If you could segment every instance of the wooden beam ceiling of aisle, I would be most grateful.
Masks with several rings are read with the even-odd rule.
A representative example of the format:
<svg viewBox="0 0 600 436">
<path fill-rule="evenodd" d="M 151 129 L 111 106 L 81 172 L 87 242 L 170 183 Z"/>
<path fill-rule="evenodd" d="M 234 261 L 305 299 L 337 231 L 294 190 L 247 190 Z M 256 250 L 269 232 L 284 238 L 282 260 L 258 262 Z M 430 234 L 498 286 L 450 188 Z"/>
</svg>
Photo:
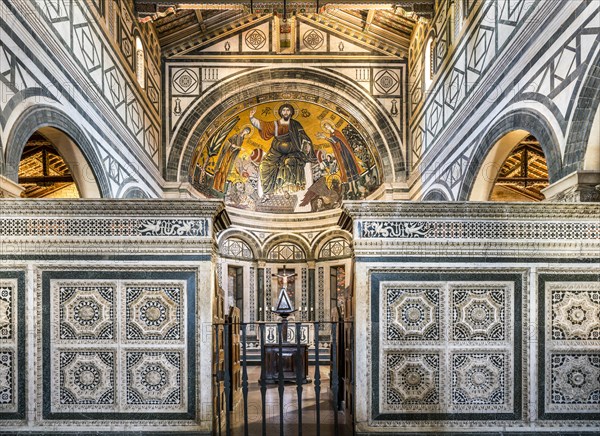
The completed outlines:
<svg viewBox="0 0 600 436">
<path fill-rule="evenodd" d="M 435 0 L 418 0 L 394 2 L 336 1 L 303 1 L 287 0 L 286 11 L 288 15 L 294 14 L 342 31 L 346 34 L 362 33 L 373 45 L 381 47 L 386 53 L 394 55 L 403 55 L 407 53 L 411 34 L 415 25 L 420 18 L 428 19 L 433 16 Z M 281 14 L 283 10 L 283 0 L 238 1 L 184 0 L 175 1 L 163 0 L 134 0 L 139 19 L 144 22 L 152 21 L 156 28 L 163 51 L 172 51 L 179 44 L 191 39 L 202 40 L 209 33 L 219 33 L 221 28 L 228 29 L 237 27 L 237 23 L 252 21 L 265 14 Z"/>
</svg>

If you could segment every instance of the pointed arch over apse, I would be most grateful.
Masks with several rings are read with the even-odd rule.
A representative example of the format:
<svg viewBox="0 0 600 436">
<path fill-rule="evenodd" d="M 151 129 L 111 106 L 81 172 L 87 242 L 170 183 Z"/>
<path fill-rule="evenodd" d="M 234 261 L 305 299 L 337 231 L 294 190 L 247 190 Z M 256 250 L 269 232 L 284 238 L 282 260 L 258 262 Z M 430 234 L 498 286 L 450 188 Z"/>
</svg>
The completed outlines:
<svg viewBox="0 0 600 436">
<path fill-rule="evenodd" d="M 167 165 L 165 178 L 170 181 L 187 181 L 194 150 L 204 133 L 219 116 L 239 104 L 254 98 L 254 104 L 262 103 L 258 98 L 276 92 L 302 92 L 334 103 L 354 117 L 363 126 L 379 157 L 383 174 L 382 182 L 393 182 L 405 179 L 405 162 L 399 130 L 394 124 L 392 119 L 381 105 L 372 98 L 366 91 L 350 81 L 323 70 L 312 68 L 287 67 L 285 68 L 269 68 L 259 69 L 228 79 L 208 93 L 192 108 L 175 133 L 170 154 L 167 159 Z"/>
<path fill-rule="evenodd" d="M 532 135 L 539 141 L 547 161 L 549 182 L 552 183 L 560 179 L 563 175 L 563 165 L 557 136 L 550 125 L 540 113 L 527 109 L 519 109 L 510 112 L 499 118 L 488 131 L 476 147 L 466 172 L 465 178 L 458 196 L 458 201 L 478 200 L 486 201 L 496 176 L 502 164 L 515 145 L 528 134 Z"/>
<path fill-rule="evenodd" d="M 38 131 L 48 138 L 55 146 L 69 166 L 82 198 L 90 198 L 111 197 L 110 184 L 94 147 L 82 129 L 67 115 L 54 107 L 46 105 L 35 105 L 23 111 L 18 118 L 12 128 L 7 141 L 6 162 L 6 176 L 17 183 L 19 165 L 24 148 L 31 136 Z"/>
</svg>

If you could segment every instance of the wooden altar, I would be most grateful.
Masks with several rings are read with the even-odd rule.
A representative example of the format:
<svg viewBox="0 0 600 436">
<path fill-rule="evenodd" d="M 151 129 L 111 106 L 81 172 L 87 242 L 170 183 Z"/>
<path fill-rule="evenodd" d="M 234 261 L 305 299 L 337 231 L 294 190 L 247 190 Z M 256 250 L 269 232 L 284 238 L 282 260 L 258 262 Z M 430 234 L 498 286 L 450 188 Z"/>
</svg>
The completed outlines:
<svg viewBox="0 0 600 436">
<path fill-rule="evenodd" d="M 297 345 L 293 343 L 285 343 L 281 345 L 281 359 L 279 358 L 280 348 L 279 344 L 264 344 L 265 358 L 265 374 L 261 374 L 261 380 L 263 376 L 266 383 L 279 383 L 279 365 L 281 361 L 284 382 L 296 382 L 296 373 L 298 360 L 297 355 L 300 350 L 300 371 L 302 384 L 310 382 L 308 375 L 308 344 L 300 344 L 299 351 Z"/>
</svg>

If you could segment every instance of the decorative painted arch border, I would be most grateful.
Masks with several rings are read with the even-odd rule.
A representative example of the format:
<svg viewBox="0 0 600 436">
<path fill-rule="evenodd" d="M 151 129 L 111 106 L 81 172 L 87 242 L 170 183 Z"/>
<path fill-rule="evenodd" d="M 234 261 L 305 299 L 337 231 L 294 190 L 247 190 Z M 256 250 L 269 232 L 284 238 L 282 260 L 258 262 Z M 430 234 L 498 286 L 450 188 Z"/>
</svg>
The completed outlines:
<svg viewBox="0 0 600 436">
<path fill-rule="evenodd" d="M 61 110 L 48 105 L 34 105 L 24 110 L 19 116 L 15 122 L 8 137 L 6 156 L 6 176 L 16 182 L 18 178 L 18 170 L 21 157 L 25 146 L 32 134 L 41 128 L 48 127 L 58 129 L 72 139 L 79 148 L 94 176 L 102 197 L 108 198 L 112 196 L 109 182 L 104 170 L 100 159 L 92 143 L 80 126 Z"/>
<path fill-rule="evenodd" d="M 580 92 L 578 100 L 575 108 L 566 142 L 564 161 L 564 170 L 563 177 L 575 171 L 583 169 L 584 161 L 590 137 L 594 116 L 600 105 L 600 52 L 599 50 L 587 74 Z"/>
<path fill-rule="evenodd" d="M 383 107 L 364 90 L 352 83 L 325 71 L 306 68 L 268 68 L 247 72 L 228 80 L 213 89 L 190 109 L 185 120 L 181 122 L 175 135 L 167 162 L 165 174 L 167 180 L 187 180 L 189 168 L 194 150 L 202 135 L 217 117 L 235 105 L 252 98 L 274 92 L 295 91 L 310 93 L 346 108 L 353 108 L 352 114 L 366 130 L 373 142 L 382 164 L 383 177 L 392 177 L 383 182 L 390 182 L 404 178 L 405 165 L 399 131 Z"/>
<path fill-rule="evenodd" d="M 538 139 L 546 158 L 550 183 L 557 181 L 564 176 L 564 172 L 559 143 L 557 136 L 550 124 L 540 113 L 529 109 L 517 109 L 506 114 L 499 118 L 487 132 L 476 147 L 466 170 L 464 180 L 458 196 L 458 201 L 468 201 L 480 168 L 489 152 L 504 135 L 515 130 L 524 130 L 529 132 Z"/>
</svg>

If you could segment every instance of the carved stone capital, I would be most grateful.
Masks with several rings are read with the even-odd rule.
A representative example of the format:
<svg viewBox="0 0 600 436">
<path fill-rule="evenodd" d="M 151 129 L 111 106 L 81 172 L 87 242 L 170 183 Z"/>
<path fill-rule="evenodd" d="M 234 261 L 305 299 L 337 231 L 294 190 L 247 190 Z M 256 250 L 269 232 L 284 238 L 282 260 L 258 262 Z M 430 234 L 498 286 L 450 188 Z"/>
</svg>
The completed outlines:
<svg viewBox="0 0 600 436">
<path fill-rule="evenodd" d="M 541 191 L 546 197 L 545 201 L 560 202 L 600 202 L 600 171 L 576 171 L 554 183 Z"/>
</svg>

